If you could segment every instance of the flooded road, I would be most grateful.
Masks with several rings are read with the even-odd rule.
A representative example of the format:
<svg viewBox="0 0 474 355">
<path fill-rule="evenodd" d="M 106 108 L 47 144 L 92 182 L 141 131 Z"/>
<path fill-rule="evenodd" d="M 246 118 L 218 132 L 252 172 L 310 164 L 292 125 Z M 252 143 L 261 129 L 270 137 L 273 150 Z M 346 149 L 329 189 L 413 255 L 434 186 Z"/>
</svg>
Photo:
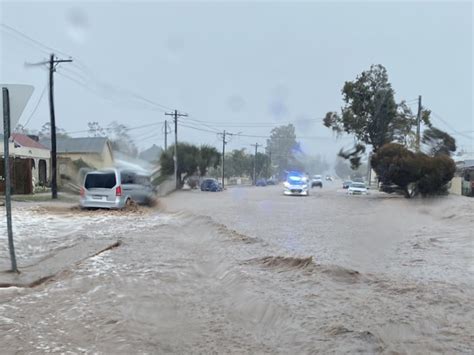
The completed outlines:
<svg viewBox="0 0 474 355">
<path fill-rule="evenodd" d="M 415 201 L 374 193 L 369 196 L 350 197 L 339 191 L 335 183 L 302 198 L 284 197 L 278 187 L 254 188 L 233 188 L 221 193 L 180 192 L 161 200 L 162 209 L 122 213 L 73 211 L 15 206 L 22 213 L 14 220 L 20 261 L 39 259 L 47 250 L 72 245 L 82 238 L 116 238 L 122 240 L 122 246 L 89 259 L 57 276 L 52 281 L 32 289 L 8 288 L 0 290 L 0 348 L 7 353 L 211 353 L 301 353 L 352 352 L 375 353 L 472 353 L 474 324 L 473 245 L 473 201 L 467 198 L 451 197 L 433 200 Z M 6 250 L 2 244 L 0 260 L 5 263 Z"/>
</svg>

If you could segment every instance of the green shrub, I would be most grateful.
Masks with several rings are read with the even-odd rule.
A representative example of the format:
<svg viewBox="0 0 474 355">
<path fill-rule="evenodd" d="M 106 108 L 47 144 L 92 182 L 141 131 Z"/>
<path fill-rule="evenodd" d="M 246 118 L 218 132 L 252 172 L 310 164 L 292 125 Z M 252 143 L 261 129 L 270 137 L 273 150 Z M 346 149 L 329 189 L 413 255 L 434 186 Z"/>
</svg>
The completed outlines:
<svg viewBox="0 0 474 355">
<path fill-rule="evenodd" d="M 405 197 L 411 197 L 413 188 L 424 196 L 438 194 L 445 192 L 447 183 L 453 178 L 455 171 L 455 164 L 451 158 L 447 155 L 437 155 L 433 157 L 427 155 L 423 153 L 415 153 L 409 150 L 401 144 L 393 143 L 389 143 L 380 148 L 372 157 L 371 163 L 374 170 L 383 184 L 394 184 L 401 188 L 405 193 Z"/>
</svg>

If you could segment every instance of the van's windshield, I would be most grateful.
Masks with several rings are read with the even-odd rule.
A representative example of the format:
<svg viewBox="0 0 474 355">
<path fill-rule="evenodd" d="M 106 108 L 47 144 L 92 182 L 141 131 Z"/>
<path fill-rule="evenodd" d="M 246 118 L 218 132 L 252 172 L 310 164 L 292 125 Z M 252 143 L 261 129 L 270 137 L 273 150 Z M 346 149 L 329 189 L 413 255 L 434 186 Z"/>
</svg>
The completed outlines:
<svg viewBox="0 0 474 355">
<path fill-rule="evenodd" d="M 114 172 L 110 172 L 106 173 L 91 173 L 87 174 L 85 181 L 85 185 L 84 183 L 86 189 L 95 188 L 113 188 L 116 184 L 116 177 Z"/>
</svg>

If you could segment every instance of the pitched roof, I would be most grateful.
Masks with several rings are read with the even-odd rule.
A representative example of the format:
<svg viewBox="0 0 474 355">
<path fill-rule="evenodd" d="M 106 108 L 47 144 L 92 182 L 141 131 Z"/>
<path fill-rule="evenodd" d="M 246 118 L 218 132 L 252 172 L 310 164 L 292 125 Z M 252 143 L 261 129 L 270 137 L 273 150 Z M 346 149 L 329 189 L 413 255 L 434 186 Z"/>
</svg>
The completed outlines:
<svg viewBox="0 0 474 355">
<path fill-rule="evenodd" d="M 33 148 L 48 150 L 49 150 L 49 148 L 43 145 L 26 135 L 17 133 L 12 133 L 11 137 L 12 137 L 14 142 L 18 145 L 22 147 Z M 3 140 L 3 134 L 0 134 L 0 140 Z"/>
<path fill-rule="evenodd" d="M 163 150 L 159 147 L 157 145 L 153 144 L 151 147 L 143 151 L 139 154 L 139 157 L 144 160 L 150 162 L 155 162 L 159 161 L 160 156 Z"/>
<path fill-rule="evenodd" d="M 108 140 L 106 137 L 86 137 L 82 138 L 57 138 L 57 152 L 60 153 L 102 153 L 106 144 Z M 42 139 L 41 143 L 47 147 L 51 147 L 51 139 Z"/>
<path fill-rule="evenodd" d="M 470 168 L 474 167 L 474 159 L 467 159 L 463 161 L 459 161 L 455 164 L 461 168 Z"/>
</svg>

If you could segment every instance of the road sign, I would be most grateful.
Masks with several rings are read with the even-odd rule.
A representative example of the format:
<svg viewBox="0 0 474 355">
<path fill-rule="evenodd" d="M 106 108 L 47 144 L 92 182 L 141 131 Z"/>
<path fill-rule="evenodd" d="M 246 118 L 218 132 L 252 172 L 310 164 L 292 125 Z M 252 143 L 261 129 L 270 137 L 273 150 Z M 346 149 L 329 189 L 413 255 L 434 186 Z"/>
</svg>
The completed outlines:
<svg viewBox="0 0 474 355">
<path fill-rule="evenodd" d="M 18 123 L 22 113 L 28 102 L 34 90 L 34 87 L 30 85 L 16 84 L 0 84 L 0 88 L 7 87 L 9 92 L 10 108 L 10 125 L 11 129 L 14 129 Z M 0 95 L 0 110 L 3 110 L 3 95 Z M 0 132 L 4 133 L 3 132 L 3 120 L 0 120 Z"/>
</svg>

